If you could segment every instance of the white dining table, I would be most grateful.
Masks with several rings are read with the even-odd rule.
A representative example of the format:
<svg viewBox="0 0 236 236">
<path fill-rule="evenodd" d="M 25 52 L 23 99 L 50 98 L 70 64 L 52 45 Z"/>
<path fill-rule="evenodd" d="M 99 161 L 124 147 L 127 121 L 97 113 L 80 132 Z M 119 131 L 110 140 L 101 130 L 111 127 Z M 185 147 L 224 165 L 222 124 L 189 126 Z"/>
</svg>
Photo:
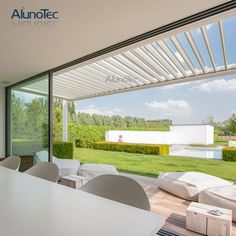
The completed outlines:
<svg viewBox="0 0 236 236">
<path fill-rule="evenodd" d="M 5 236 L 152 236 L 156 234 L 163 225 L 165 221 L 164 217 L 154 213 L 143 210 L 100 197 L 41 179 L 22 173 L 17 172 L 0 166 L 0 235 Z"/>
</svg>

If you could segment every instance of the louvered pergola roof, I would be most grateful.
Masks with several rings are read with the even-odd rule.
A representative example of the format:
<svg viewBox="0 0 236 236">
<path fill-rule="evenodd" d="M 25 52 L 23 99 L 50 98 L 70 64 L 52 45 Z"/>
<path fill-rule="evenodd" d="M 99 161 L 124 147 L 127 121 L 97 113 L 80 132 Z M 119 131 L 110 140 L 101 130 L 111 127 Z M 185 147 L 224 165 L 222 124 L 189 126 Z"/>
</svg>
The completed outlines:
<svg viewBox="0 0 236 236">
<path fill-rule="evenodd" d="M 60 71 L 54 74 L 53 79 L 53 96 L 68 100 L 77 100 L 123 92 L 134 90 L 171 84 L 180 83 L 202 79 L 215 77 L 232 73 L 236 73 L 236 12 L 235 11 L 229 13 L 199 22 L 194 23 L 178 29 L 149 39 L 108 54 Z M 39 82 L 21 89 L 26 90 L 41 92 L 46 91 L 47 85 L 40 80 Z"/>
</svg>

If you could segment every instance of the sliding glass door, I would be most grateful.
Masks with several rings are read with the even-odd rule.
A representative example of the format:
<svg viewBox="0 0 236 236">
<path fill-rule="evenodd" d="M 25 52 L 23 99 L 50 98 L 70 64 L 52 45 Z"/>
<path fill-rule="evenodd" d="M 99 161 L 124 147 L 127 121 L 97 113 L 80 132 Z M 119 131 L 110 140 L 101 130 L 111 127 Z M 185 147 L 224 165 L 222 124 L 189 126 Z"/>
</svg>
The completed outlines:
<svg viewBox="0 0 236 236">
<path fill-rule="evenodd" d="M 49 135 L 49 129 L 50 125 L 49 118 L 49 75 L 45 74 L 34 79 L 31 79 L 13 86 L 7 88 L 7 155 L 17 155 L 22 157 L 22 163 L 25 163 L 24 170 L 31 166 L 35 160 L 35 154 L 41 151 L 44 151 L 40 161 L 48 161 Z"/>
</svg>

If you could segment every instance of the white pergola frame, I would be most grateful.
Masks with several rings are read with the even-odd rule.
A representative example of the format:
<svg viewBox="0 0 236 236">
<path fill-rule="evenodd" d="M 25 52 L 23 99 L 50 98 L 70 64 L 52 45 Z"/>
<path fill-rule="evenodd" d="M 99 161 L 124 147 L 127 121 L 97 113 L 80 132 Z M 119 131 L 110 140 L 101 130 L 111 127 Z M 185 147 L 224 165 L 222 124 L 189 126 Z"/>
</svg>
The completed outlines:
<svg viewBox="0 0 236 236">
<path fill-rule="evenodd" d="M 223 19 L 236 15 L 236 10 L 234 9 L 229 11 L 188 25 L 166 33 L 150 38 L 146 40 L 93 59 L 72 67 L 56 72 L 53 77 L 54 82 L 53 87 L 54 96 L 70 101 L 83 99 L 142 89 L 205 79 L 236 73 L 236 65 L 227 65 L 227 54 L 224 35 L 224 30 L 222 24 Z M 219 31 L 220 46 L 222 53 L 223 61 L 223 65 L 217 69 L 214 55 L 207 31 L 205 26 L 212 23 L 216 23 Z M 191 32 L 194 28 L 199 28 L 205 43 L 211 64 L 211 68 L 207 70 L 203 57 Z M 197 70 L 192 59 L 181 43 L 178 37 L 175 36 L 183 32 L 202 71 Z M 124 82 L 114 83 L 105 81 L 108 75 L 118 78 L 124 78 L 128 76 L 136 79 Z M 164 40 L 168 37 L 176 49 L 179 55 L 178 57 Z M 180 55 L 184 62 L 180 61 Z M 189 70 L 184 69 L 185 65 Z"/>
<path fill-rule="evenodd" d="M 236 10 L 233 9 L 226 12 L 216 15 L 150 38 L 97 57 L 54 73 L 53 78 L 53 95 L 64 100 L 63 103 L 63 140 L 67 141 L 67 101 L 81 100 L 94 97 L 103 96 L 137 90 L 193 81 L 194 81 L 227 75 L 236 73 L 236 64 L 232 65 L 228 65 L 226 45 L 222 20 L 236 15 Z M 211 43 L 207 32 L 206 25 L 216 23 L 219 33 L 220 47 L 224 64 L 217 68 L 215 58 Z M 208 56 L 210 58 L 211 68 L 207 69 L 204 59 L 192 34 L 191 29 L 199 28 L 206 47 Z M 39 82 L 32 85 L 19 88 L 22 91 L 29 91 L 41 94 L 46 91 L 44 85 Z M 183 34 L 189 45 L 200 68 L 200 70 L 196 68 L 194 60 L 185 49 L 177 36 L 180 32 Z M 105 81 L 109 75 L 115 78 L 125 78 L 129 77 L 132 79 L 117 83 Z M 175 50 L 167 43 L 167 38 L 171 43 Z"/>
</svg>

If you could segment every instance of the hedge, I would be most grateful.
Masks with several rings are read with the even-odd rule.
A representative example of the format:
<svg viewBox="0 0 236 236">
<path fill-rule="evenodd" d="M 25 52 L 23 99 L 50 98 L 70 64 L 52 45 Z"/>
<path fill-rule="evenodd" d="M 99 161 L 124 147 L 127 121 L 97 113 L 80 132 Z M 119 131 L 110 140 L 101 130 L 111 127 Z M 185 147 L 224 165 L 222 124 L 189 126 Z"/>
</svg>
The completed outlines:
<svg viewBox="0 0 236 236">
<path fill-rule="evenodd" d="M 141 144 L 125 143 L 107 142 L 103 141 L 105 142 L 95 142 L 91 144 L 91 148 L 95 149 L 112 151 L 116 151 L 134 153 L 138 153 L 151 155 L 168 154 L 169 154 L 169 147 L 168 145 L 150 144 Z"/>
<path fill-rule="evenodd" d="M 107 129 L 108 131 L 108 127 L 100 127 L 86 126 L 88 127 L 82 126 L 78 126 L 71 124 L 69 124 L 68 129 L 68 140 L 76 145 L 76 147 L 90 148 L 92 143 L 95 142 L 104 141 L 105 139 L 105 135 Z"/>
<path fill-rule="evenodd" d="M 226 147 L 222 149 L 222 159 L 225 161 L 236 161 L 236 148 L 232 147 Z"/>
<path fill-rule="evenodd" d="M 73 159 L 73 143 L 67 142 L 53 142 L 53 155 L 58 158 L 65 159 Z"/>
<path fill-rule="evenodd" d="M 73 143 L 76 147 L 91 148 L 92 143 L 95 142 L 100 142 L 105 141 L 105 135 L 106 131 L 111 130 L 141 130 L 145 131 L 149 130 L 156 131 L 162 130 L 164 129 L 152 128 L 131 127 L 128 128 L 120 127 L 115 128 L 110 126 L 92 126 L 78 125 L 70 123 L 68 123 L 68 141 Z M 63 123 L 59 122 L 54 124 L 53 129 L 53 137 L 55 141 L 62 141 L 62 124 Z"/>
</svg>

